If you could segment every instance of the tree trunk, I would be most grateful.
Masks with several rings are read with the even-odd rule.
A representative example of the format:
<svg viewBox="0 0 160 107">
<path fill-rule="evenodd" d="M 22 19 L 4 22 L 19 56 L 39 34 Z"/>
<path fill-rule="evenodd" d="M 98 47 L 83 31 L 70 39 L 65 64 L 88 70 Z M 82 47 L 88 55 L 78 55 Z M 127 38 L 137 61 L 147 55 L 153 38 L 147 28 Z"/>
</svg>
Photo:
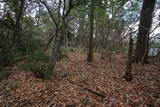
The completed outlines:
<svg viewBox="0 0 160 107">
<path fill-rule="evenodd" d="M 60 54 L 60 49 L 63 38 L 64 35 L 60 33 L 59 29 L 60 30 L 59 28 L 56 28 L 55 36 L 55 40 L 53 41 L 54 43 L 53 42 L 52 54 L 51 59 L 49 63 L 50 63 L 52 67 L 52 68 L 50 69 L 54 71 L 56 63 L 58 60 L 61 53 Z"/>
<path fill-rule="evenodd" d="M 149 42 L 148 44 L 149 38 L 148 40 L 149 36 L 150 30 L 152 22 L 152 16 L 155 6 L 155 0 L 144 0 L 143 4 L 140 18 L 140 22 L 138 32 L 136 47 L 135 56 L 135 62 L 137 63 L 142 61 L 143 63 L 146 62 L 148 55 L 148 48 Z M 144 55 L 144 59 L 143 57 Z"/>
<path fill-rule="evenodd" d="M 127 63 L 126 72 L 124 78 L 125 76 L 126 81 L 131 81 L 133 78 L 131 71 L 132 66 L 131 68 L 132 60 L 132 55 L 133 41 L 132 37 L 130 34 L 129 48 L 128 55 L 128 59 Z"/>
<path fill-rule="evenodd" d="M 94 0 L 92 0 L 91 3 L 91 8 L 90 21 L 90 31 L 89 44 L 89 50 L 87 60 L 88 62 L 92 62 L 93 58 L 93 39 L 94 25 Z"/>
<path fill-rule="evenodd" d="M 0 47 L 0 67 L 2 67 L 9 66 L 12 62 L 12 58 L 10 56 L 10 51 L 7 46 L 6 48 L 2 47 L 1 49 Z"/>
</svg>

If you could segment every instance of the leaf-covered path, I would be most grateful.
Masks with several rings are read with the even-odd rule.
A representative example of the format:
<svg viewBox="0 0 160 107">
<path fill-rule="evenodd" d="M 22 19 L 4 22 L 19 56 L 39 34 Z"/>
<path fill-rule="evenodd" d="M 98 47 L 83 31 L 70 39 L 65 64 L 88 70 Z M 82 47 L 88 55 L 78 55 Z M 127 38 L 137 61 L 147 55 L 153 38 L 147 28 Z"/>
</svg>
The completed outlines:
<svg viewBox="0 0 160 107">
<path fill-rule="evenodd" d="M 56 69 L 56 75 L 53 76 L 51 80 L 47 80 L 43 81 L 34 77 L 34 75 L 30 72 L 21 71 L 13 72 L 9 78 L 0 82 L 0 105 L 3 107 L 48 107 L 143 107 L 156 107 L 160 106 L 160 67 L 155 65 L 144 65 L 142 72 L 140 65 L 133 64 L 132 73 L 133 71 L 134 80 L 130 82 L 127 82 L 122 78 L 125 72 L 125 68 L 126 60 L 125 56 L 118 54 L 114 55 L 111 61 L 107 60 L 102 60 L 99 54 L 95 52 L 94 63 L 88 63 L 84 60 L 86 60 L 86 54 L 82 52 L 73 51 L 68 53 L 68 57 L 63 59 L 57 64 Z"/>
</svg>

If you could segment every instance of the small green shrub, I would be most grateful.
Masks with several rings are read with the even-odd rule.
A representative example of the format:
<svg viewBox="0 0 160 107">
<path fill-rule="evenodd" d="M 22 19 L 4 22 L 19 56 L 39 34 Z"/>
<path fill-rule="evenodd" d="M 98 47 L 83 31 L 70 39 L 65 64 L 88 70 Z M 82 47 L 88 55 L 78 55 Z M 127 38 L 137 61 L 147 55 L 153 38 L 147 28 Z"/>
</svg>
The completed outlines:
<svg viewBox="0 0 160 107">
<path fill-rule="evenodd" d="M 38 35 L 34 32 L 27 32 L 22 36 L 22 40 L 23 42 L 21 44 L 20 48 L 16 50 L 20 55 L 26 55 L 31 54 L 38 50 L 40 50 L 42 45 L 41 43 L 42 43 L 40 38 L 38 37 L 40 36 L 36 36 Z"/>
<path fill-rule="evenodd" d="M 36 52 L 32 55 L 28 55 L 27 57 L 23 58 L 24 64 L 21 64 L 19 67 L 19 69 L 27 71 L 31 71 L 31 67 L 33 66 L 33 63 L 40 62 L 38 61 L 48 64 L 49 60 L 49 55 L 45 54 L 44 52 L 38 51 Z"/>
<path fill-rule="evenodd" d="M 49 55 L 45 54 L 44 52 L 38 51 L 36 52 L 32 55 L 27 56 L 24 60 L 25 61 L 23 65 L 22 63 L 19 67 L 19 69 L 22 69 L 26 71 L 30 71 L 36 76 L 34 77 L 45 79 L 50 79 L 51 75 L 53 75 L 52 66 L 53 65 L 49 64 Z"/>
<path fill-rule="evenodd" d="M 61 78 L 65 78 L 71 74 L 69 72 L 65 70 L 66 71 L 63 71 L 60 75 Z"/>
<path fill-rule="evenodd" d="M 11 73 L 11 71 L 6 69 L 5 70 L 1 70 L 0 73 L 0 80 L 2 80 L 8 78 Z"/>
<path fill-rule="evenodd" d="M 62 54 L 64 54 L 68 53 L 70 49 L 65 47 L 61 47 L 60 49 Z"/>
<path fill-rule="evenodd" d="M 88 52 L 88 49 L 86 48 L 78 47 L 73 49 L 77 52 L 84 53 Z"/>
<path fill-rule="evenodd" d="M 40 61 L 47 62 L 49 61 L 49 55 L 45 54 L 44 52 L 38 51 L 36 52 L 32 55 L 28 56 L 25 60 L 25 61 L 30 62 Z"/>
<path fill-rule="evenodd" d="M 4 82 L 0 82 L 0 90 L 2 90 L 6 91 L 11 90 L 18 87 L 18 86 L 15 82 L 7 81 L 2 81 Z"/>
<path fill-rule="evenodd" d="M 21 64 L 18 66 L 18 70 L 31 71 L 31 64 L 27 63 L 23 64 Z"/>
<path fill-rule="evenodd" d="M 69 48 L 61 47 L 60 50 L 60 52 L 58 60 L 63 59 L 61 58 L 67 57 L 67 53 L 69 52 Z"/>
<path fill-rule="evenodd" d="M 49 64 L 41 62 L 35 62 L 37 63 L 33 63 L 31 67 L 31 73 L 32 71 L 37 78 L 41 78 L 46 80 L 47 78 L 47 80 L 50 79 L 51 75 L 53 75 L 53 71 L 49 68 Z"/>
<path fill-rule="evenodd" d="M 86 97 L 82 99 L 82 103 L 86 105 L 90 104 L 90 101 L 88 97 Z"/>
<path fill-rule="evenodd" d="M 52 78 L 50 77 L 56 73 L 54 71 L 53 73 L 52 65 L 48 63 L 46 66 L 46 72 L 44 72 L 43 76 L 44 74 L 43 79 L 48 80 Z"/>
<path fill-rule="evenodd" d="M 45 71 L 46 73 L 46 68 L 44 64 L 43 63 L 35 62 L 34 62 L 31 67 L 31 72 L 33 72 L 36 77 L 39 78 L 43 78 L 44 74 Z"/>
<path fill-rule="evenodd" d="M 88 77 L 86 76 L 80 76 L 79 81 L 82 82 L 86 82 L 88 79 Z"/>
</svg>

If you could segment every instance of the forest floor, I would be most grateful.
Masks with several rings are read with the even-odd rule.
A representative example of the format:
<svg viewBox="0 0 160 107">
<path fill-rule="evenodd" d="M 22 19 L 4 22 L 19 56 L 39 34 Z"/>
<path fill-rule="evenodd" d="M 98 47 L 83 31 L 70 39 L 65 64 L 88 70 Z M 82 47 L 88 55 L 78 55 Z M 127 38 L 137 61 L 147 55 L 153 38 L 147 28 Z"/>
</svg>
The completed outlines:
<svg viewBox="0 0 160 107">
<path fill-rule="evenodd" d="M 126 62 L 126 57 L 121 54 L 115 54 L 111 60 L 112 61 L 106 60 L 102 60 L 99 53 L 94 54 L 94 63 L 88 63 L 84 60 L 86 60 L 86 53 L 77 51 L 67 53 L 68 57 L 64 58 L 57 63 L 56 70 L 56 74 L 49 80 L 43 80 L 35 78 L 33 74 L 30 72 L 14 70 L 9 77 L 9 78 L 4 80 L 0 82 L 0 107 L 160 107 L 160 66 L 152 64 L 144 65 L 142 71 L 139 64 L 133 64 L 133 68 L 132 71 L 134 79 L 130 82 L 127 82 L 122 78 L 125 72 Z"/>
</svg>

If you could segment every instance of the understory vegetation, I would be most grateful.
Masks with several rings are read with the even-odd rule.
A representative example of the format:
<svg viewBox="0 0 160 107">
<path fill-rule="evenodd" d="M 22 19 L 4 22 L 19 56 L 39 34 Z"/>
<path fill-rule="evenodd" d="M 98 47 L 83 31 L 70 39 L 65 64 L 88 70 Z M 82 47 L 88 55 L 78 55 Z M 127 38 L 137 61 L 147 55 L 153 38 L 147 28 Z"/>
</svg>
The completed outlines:
<svg viewBox="0 0 160 107">
<path fill-rule="evenodd" d="M 24 107 L 28 106 L 49 107 L 160 107 L 160 47 L 160 1 L 156 0 L 71 0 L 0 0 L 0 106 L 5 107 Z"/>
</svg>

